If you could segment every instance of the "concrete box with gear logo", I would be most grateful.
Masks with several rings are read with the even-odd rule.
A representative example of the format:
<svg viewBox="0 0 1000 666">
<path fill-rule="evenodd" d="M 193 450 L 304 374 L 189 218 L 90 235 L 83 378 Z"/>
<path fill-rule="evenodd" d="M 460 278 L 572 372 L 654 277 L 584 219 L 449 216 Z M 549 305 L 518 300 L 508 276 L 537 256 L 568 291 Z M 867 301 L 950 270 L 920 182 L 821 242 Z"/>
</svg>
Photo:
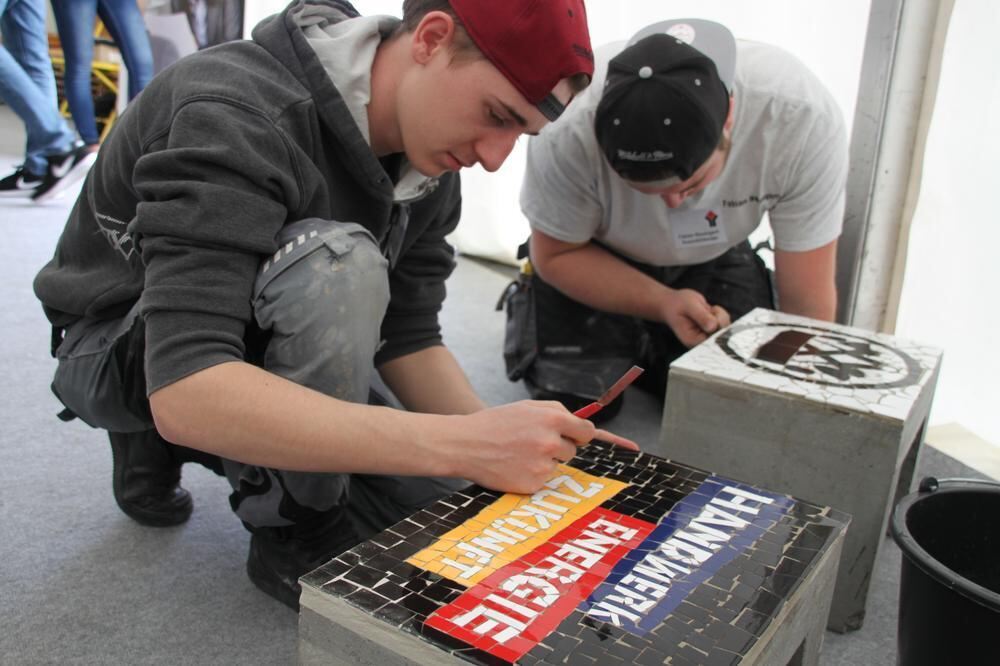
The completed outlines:
<svg viewBox="0 0 1000 666">
<path fill-rule="evenodd" d="M 911 490 L 940 367 L 941 350 L 887 335 L 758 308 L 679 358 L 670 367 L 658 454 L 835 508 L 854 516 L 846 538 L 828 628 L 842 632 L 861 628 L 872 570 L 892 506 Z"/>
</svg>

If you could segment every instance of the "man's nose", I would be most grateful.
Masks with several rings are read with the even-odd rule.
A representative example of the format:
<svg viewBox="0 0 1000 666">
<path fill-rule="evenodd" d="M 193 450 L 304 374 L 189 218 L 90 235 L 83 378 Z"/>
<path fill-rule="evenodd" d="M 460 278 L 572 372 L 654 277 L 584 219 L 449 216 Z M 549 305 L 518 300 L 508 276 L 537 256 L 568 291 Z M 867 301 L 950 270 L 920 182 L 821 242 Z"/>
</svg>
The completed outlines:
<svg viewBox="0 0 1000 666">
<path fill-rule="evenodd" d="M 503 133 L 496 133 L 482 139 L 476 143 L 475 150 L 477 158 L 482 167 L 489 172 L 494 172 L 500 168 L 513 149 L 519 134 L 518 133 Z"/>
</svg>

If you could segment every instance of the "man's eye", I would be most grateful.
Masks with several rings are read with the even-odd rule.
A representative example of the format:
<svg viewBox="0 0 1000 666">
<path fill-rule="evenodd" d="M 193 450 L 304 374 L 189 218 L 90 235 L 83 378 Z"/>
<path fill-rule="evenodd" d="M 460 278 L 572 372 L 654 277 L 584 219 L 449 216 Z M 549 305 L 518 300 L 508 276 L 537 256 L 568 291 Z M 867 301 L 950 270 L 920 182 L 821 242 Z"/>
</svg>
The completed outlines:
<svg viewBox="0 0 1000 666">
<path fill-rule="evenodd" d="M 507 125 L 507 120 L 497 114 L 494 110 L 490 109 L 489 114 L 490 119 L 493 124 L 498 127 L 503 127 Z"/>
</svg>

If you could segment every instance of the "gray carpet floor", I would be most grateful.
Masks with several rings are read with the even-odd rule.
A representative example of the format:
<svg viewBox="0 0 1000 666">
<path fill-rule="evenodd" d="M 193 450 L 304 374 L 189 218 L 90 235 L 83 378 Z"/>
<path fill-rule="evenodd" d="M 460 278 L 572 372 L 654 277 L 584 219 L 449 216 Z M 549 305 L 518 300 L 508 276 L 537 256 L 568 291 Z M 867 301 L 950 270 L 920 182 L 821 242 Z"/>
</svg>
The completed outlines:
<svg viewBox="0 0 1000 666">
<path fill-rule="evenodd" d="M 191 521 L 181 527 L 162 529 L 144 528 L 119 512 L 111 495 L 111 453 L 105 435 L 79 422 L 62 423 L 54 416 L 59 408 L 48 387 L 54 364 L 48 353 L 49 331 L 30 289 L 35 271 L 50 257 L 73 194 L 47 207 L 10 200 L 0 203 L 0 219 L 7 241 L 0 245 L 0 324 L 6 342 L 0 349 L 5 377 L 0 394 L 0 664 L 286 664 L 296 660 L 297 615 L 253 587 L 243 571 L 249 536 L 228 508 L 226 481 L 194 465 L 184 467 L 184 485 L 194 494 L 196 505 Z M 510 268 L 463 258 L 449 284 L 449 297 L 443 315 L 445 338 L 466 369 L 475 387 L 491 405 L 527 397 L 523 387 L 505 380 L 501 356 L 503 315 L 493 309 L 500 291 L 511 277 Z M 899 551 L 888 538 L 883 546 L 872 585 L 866 626 L 860 631 L 845 635 L 827 634 L 822 664 L 894 664 Z M 659 404 L 647 394 L 629 388 L 624 409 L 607 427 L 643 443 L 654 442 L 659 429 Z M 920 469 L 923 475 L 983 477 L 928 446 Z M 16 126 L 0 115 L 0 171 L 16 161 Z"/>
</svg>

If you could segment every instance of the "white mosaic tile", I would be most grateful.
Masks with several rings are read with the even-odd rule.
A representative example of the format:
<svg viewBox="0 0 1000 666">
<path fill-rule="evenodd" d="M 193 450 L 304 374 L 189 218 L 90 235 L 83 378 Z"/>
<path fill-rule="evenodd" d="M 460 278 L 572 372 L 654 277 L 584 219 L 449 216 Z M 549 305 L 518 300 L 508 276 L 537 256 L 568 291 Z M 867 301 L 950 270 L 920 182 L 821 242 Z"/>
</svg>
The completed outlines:
<svg viewBox="0 0 1000 666">
<path fill-rule="evenodd" d="M 763 309 L 756 309 L 680 357 L 671 365 L 672 369 L 694 372 L 733 383 L 742 383 L 858 412 L 905 420 L 921 390 L 941 360 L 941 350 L 889 335 Z"/>
</svg>

